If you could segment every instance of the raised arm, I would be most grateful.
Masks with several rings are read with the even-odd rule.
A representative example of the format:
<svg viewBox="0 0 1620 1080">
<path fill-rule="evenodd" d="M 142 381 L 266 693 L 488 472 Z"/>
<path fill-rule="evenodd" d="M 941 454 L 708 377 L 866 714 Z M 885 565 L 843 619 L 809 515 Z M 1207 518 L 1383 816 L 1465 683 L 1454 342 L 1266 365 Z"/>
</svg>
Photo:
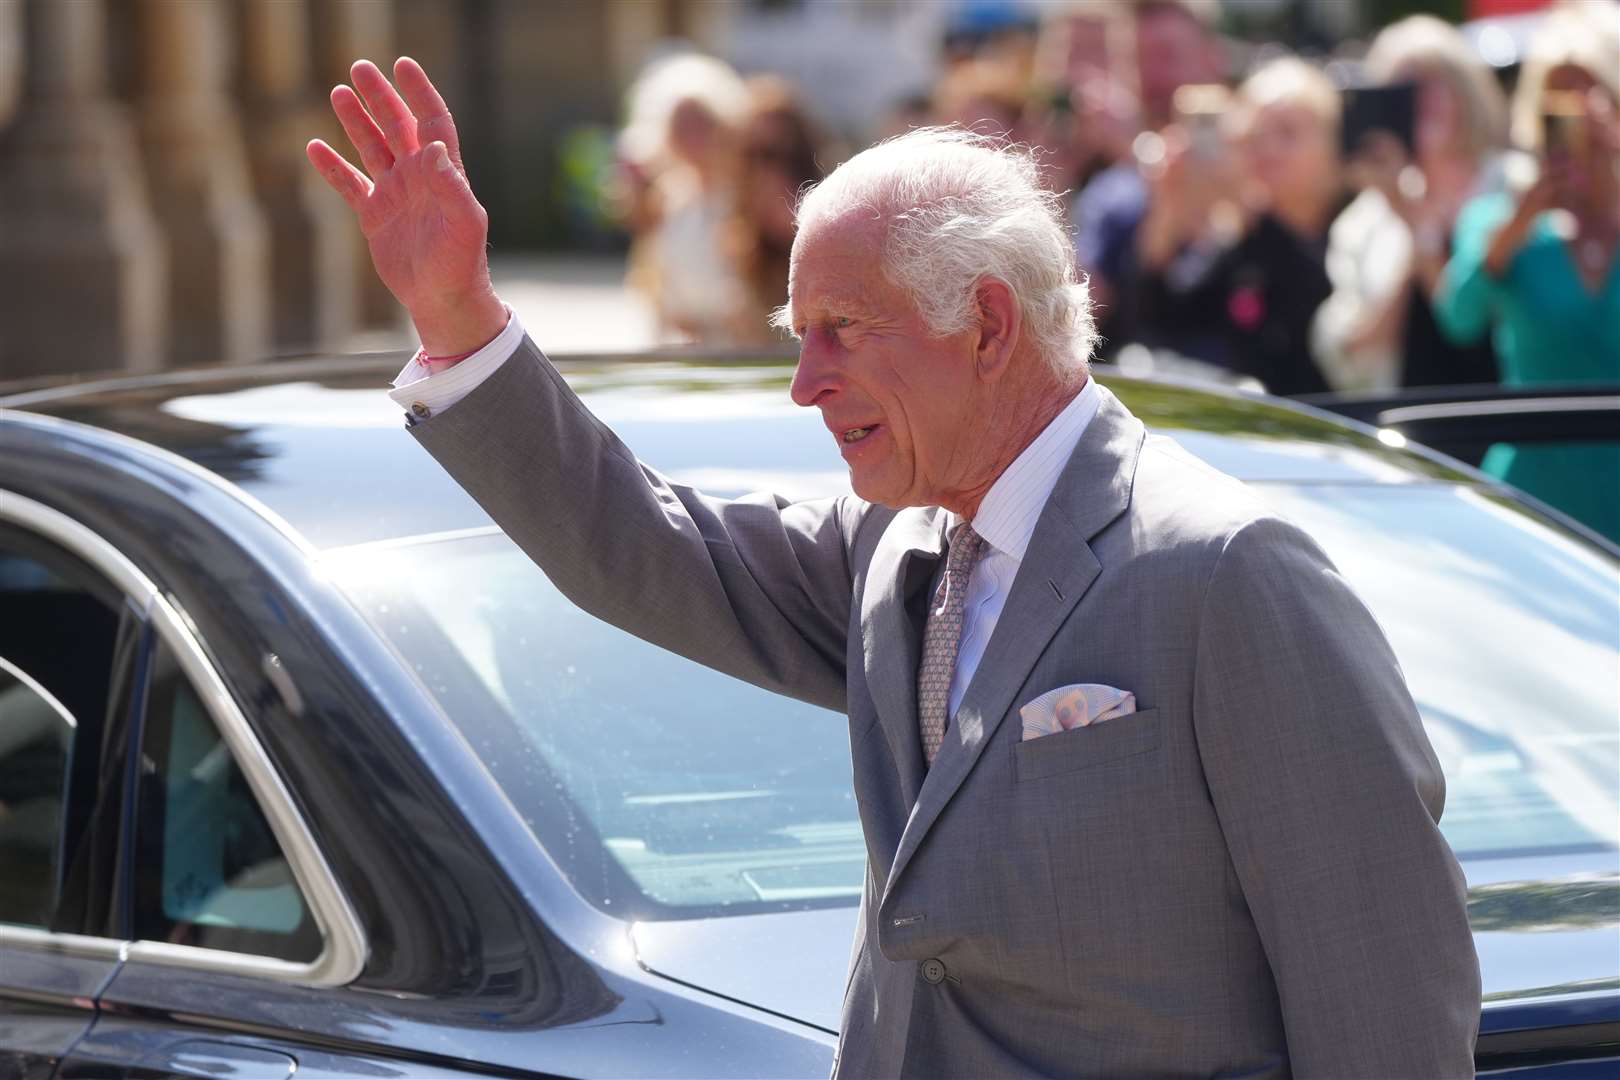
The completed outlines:
<svg viewBox="0 0 1620 1080">
<path fill-rule="evenodd" d="M 493 339 L 505 325 L 508 313 L 492 288 L 486 254 L 487 214 L 468 185 L 454 121 L 443 99 L 417 62 L 406 56 L 393 65 L 398 90 L 371 61 L 360 60 L 350 69 L 354 87 L 339 85 L 330 94 L 333 107 L 364 168 L 364 172 L 320 139 L 307 145 L 308 158 L 355 213 L 379 277 L 410 314 L 425 350 L 434 357 L 469 353 Z"/>
<path fill-rule="evenodd" d="M 309 159 L 354 210 L 379 276 L 410 313 L 429 356 L 454 356 L 479 350 L 499 337 L 498 349 L 510 349 L 485 371 L 484 358 L 409 385 L 418 388 L 445 380 L 468 383 L 453 405 L 413 410 L 411 433 L 576 604 L 644 639 L 755 684 L 838 710 L 845 705 L 845 651 L 853 582 L 847 552 L 858 512 L 842 499 L 793 504 L 764 495 L 734 500 L 710 499 L 643 466 L 610 430 L 593 418 L 518 325 L 503 336 L 509 314 L 492 289 L 485 252 L 487 215 L 467 184 L 451 113 L 418 64 L 404 57 L 394 67 L 398 90 L 367 60 L 353 65 L 354 88 L 334 88 L 332 103 L 365 168 L 363 172 L 319 139 L 308 144 Z"/>
</svg>

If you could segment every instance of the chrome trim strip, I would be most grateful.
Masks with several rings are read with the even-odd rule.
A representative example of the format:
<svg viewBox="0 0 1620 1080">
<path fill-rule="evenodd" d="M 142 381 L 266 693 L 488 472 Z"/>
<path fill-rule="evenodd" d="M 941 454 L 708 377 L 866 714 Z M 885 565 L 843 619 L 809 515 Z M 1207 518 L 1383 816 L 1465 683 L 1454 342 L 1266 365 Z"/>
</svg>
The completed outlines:
<svg viewBox="0 0 1620 1080">
<path fill-rule="evenodd" d="M 1378 423 L 1385 426 L 1394 426 L 1402 423 L 1432 419 L 1477 417 L 1534 413 L 1569 413 L 1614 411 L 1620 408 L 1620 396 L 1601 395 L 1585 397 L 1549 397 L 1530 399 L 1512 399 L 1501 401 L 1476 401 L 1396 406 L 1378 412 Z"/>
<path fill-rule="evenodd" d="M 262 746 L 202 648 L 191 623 L 130 560 L 89 529 L 56 510 L 8 490 L 0 489 L 0 519 L 20 523 L 64 545 L 108 576 L 140 604 L 194 686 L 258 799 L 323 936 L 323 951 L 312 962 L 298 964 L 264 957 L 149 941 L 106 942 L 117 956 L 316 985 L 341 985 L 352 981 L 362 971 L 368 950 L 362 926 Z M 0 939 L 41 946 L 62 943 L 75 936 L 0 926 Z"/>
<path fill-rule="evenodd" d="M 0 946 L 21 946 L 44 951 L 94 959 L 122 961 L 130 943 L 122 940 L 56 932 L 13 924 L 0 924 Z"/>
<path fill-rule="evenodd" d="M 1487 1013 L 1518 1007 L 1545 1005 L 1554 1006 L 1593 1000 L 1614 998 L 1620 989 L 1620 980 L 1607 978 L 1593 981 L 1599 985 L 1587 986 L 1576 984 L 1567 989 L 1549 993 L 1527 992 L 1522 990 L 1502 991 L 1485 995 L 1482 1002 L 1482 1011 Z"/>
<path fill-rule="evenodd" d="M 155 587 L 130 560 L 105 540 L 74 520 L 40 503 L 0 488 L 0 520 L 8 520 L 27 527 L 56 540 L 102 572 L 144 611 L 158 592 Z"/>
<path fill-rule="evenodd" d="M 469 538 L 503 534 L 503 530 L 496 524 L 393 537 L 323 549 L 318 553 L 317 561 L 340 559 L 359 553 L 390 550 Z"/>
<path fill-rule="evenodd" d="M 77 721 L 70 711 L 52 694 L 32 677 L 4 657 L 0 655 L 0 671 L 10 675 L 21 683 L 25 688 L 45 702 L 68 727 L 77 729 Z"/>
</svg>

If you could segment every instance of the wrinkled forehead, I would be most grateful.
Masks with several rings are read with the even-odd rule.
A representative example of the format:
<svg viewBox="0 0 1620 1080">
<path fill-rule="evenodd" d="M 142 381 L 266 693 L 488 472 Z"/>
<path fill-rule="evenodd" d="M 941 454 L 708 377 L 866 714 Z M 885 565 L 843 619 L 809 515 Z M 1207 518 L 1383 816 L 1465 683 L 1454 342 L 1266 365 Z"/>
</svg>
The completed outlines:
<svg viewBox="0 0 1620 1080">
<path fill-rule="evenodd" d="M 815 298 L 856 299 L 869 292 L 873 278 L 882 275 L 888 231 L 888 222 L 870 208 L 859 208 L 801 222 L 791 250 L 789 280 L 790 300 L 795 304 Z"/>
</svg>

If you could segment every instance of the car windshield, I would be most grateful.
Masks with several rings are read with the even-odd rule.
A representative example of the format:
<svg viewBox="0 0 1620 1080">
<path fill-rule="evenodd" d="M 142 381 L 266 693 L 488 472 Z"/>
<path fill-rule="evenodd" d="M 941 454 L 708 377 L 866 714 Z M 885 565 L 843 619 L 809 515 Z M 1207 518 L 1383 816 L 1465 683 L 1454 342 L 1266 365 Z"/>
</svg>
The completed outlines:
<svg viewBox="0 0 1620 1080">
<path fill-rule="evenodd" d="M 457 724 L 581 894 L 604 910 L 635 919 L 700 917 L 857 902 L 866 854 L 853 798 L 846 721 L 839 715 L 760 690 L 648 645 L 575 609 L 505 536 L 491 528 L 458 535 L 361 546 L 328 554 L 327 567 Z M 1615 559 L 1494 496 L 1453 485 L 1266 485 L 1256 489 L 1315 536 L 1364 598 L 1392 640 L 1449 781 L 1443 832 L 1463 858 L 1615 845 L 1620 748 Z"/>
</svg>

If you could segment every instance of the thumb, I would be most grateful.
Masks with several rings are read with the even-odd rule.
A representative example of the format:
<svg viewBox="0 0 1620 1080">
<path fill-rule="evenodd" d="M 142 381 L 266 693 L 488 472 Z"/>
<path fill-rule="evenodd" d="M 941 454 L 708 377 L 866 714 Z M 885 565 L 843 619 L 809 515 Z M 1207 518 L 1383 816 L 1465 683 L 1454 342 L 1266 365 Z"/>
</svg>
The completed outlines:
<svg viewBox="0 0 1620 1080">
<path fill-rule="evenodd" d="M 448 194 L 466 187 L 465 181 L 450 159 L 447 148 L 444 143 L 435 141 L 424 148 L 424 158 L 432 183 L 438 187 L 440 194 Z"/>
<path fill-rule="evenodd" d="M 455 166 L 444 143 L 435 141 L 426 148 L 423 155 L 430 178 L 430 185 L 447 217 L 468 220 L 475 219 L 481 209 L 465 177 Z"/>
</svg>

